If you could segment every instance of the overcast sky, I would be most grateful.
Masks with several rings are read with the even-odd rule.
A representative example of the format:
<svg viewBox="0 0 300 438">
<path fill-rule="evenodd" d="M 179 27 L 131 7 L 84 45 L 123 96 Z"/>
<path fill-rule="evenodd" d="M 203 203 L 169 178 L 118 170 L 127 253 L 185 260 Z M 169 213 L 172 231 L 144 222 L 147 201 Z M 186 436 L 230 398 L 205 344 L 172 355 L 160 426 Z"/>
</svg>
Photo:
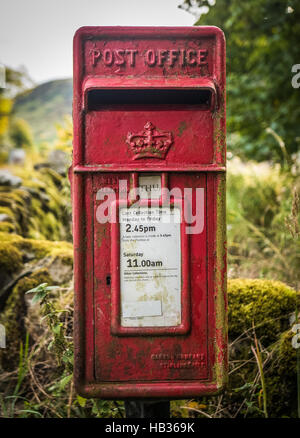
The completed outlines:
<svg viewBox="0 0 300 438">
<path fill-rule="evenodd" d="M 38 83 L 57 78 L 72 77 L 72 39 L 77 28 L 85 25 L 112 26 L 117 25 L 140 26 L 191 26 L 196 21 L 194 16 L 178 8 L 182 0 L 7 0 L 1 5 L 0 24 L 0 62 L 14 68 L 25 66 L 32 79 Z"/>
</svg>

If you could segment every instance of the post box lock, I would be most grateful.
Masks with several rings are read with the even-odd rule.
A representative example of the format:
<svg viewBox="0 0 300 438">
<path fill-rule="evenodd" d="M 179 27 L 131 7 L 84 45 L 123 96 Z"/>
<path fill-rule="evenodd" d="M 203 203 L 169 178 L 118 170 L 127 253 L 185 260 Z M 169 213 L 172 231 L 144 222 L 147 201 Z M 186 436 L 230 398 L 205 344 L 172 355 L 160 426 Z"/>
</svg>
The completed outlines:
<svg viewBox="0 0 300 438">
<path fill-rule="evenodd" d="M 71 175 L 72 188 L 75 282 L 75 385 L 82 396 L 108 399 L 143 398 L 182 398 L 213 394 L 223 389 L 227 374 L 227 325 L 225 228 L 225 45 L 223 33 L 216 27 L 170 28 L 85 27 L 78 30 L 74 39 L 74 99 L 73 103 L 74 147 Z"/>
</svg>

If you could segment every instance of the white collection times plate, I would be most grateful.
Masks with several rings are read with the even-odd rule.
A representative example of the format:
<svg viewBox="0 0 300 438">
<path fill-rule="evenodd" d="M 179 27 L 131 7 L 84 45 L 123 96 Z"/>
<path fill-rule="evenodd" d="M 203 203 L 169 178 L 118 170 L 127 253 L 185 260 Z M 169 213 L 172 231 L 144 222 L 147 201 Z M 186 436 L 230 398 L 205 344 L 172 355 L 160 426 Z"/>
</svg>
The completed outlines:
<svg viewBox="0 0 300 438">
<path fill-rule="evenodd" d="M 180 209 L 163 207 L 134 207 L 128 208 L 120 207 L 120 277 L 121 299 L 121 327 L 160 327 L 177 326 L 181 324 L 181 256 Z"/>
</svg>

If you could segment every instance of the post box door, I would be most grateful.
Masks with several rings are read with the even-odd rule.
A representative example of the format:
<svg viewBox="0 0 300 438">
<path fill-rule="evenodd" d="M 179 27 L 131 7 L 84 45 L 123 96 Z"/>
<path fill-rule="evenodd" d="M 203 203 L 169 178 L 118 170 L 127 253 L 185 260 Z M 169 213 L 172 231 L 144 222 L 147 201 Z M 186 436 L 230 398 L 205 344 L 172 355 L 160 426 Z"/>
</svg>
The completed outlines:
<svg viewBox="0 0 300 438">
<path fill-rule="evenodd" d="M 103 201 L 94 202 L 93 222 L 94 226 L 94 256 L 95 366 L 96 377 L 101 381 L 146 381 L 207 379 L 209 367 L 208 320 L 207 263 L 206 174 L 169 174 L 168 184 L 184 191 L 187 183 L 192 189 L 199 188 L 204 190 L 203 205 L 204 223 L 202 232 L 194 235 L 186 234 L 186 223 L 164 224 L 157 222 L 157 210 L 161 209 L 163 217 L 170 208 L 156 206 L 148 208 L 154 215 L 152 220 L 146 222 L 146 231 L 142 221 L 130 221 L 123 224 L 118 219 L 116 224 L 99 224 L 97 220 L 97 210 Z M 109 174 L 93 177 L 94 194 L 113 177 Z M 123 208 L 132 214 L 131 218 L 136 220 L 136 210 L 149 210 L 142 204 L 138 207 Z M 117 188 L 119 179 L 127 180 L 130 188 L 130 175 L 119 174 L 113 176 Z M 132 229 L 126 233 L 126 225 L 130 225 Z M 186 199 L 187 202 L 196 202 L 192 199 Z M 109 253 L 112 257 L 102 257 Z M 124 303 L 120 302 L 124 293 Z M 104 315 L 111 315 L 111 320 Z M 176 201 L 172 208 L 176 209 Z"/>
</svg>

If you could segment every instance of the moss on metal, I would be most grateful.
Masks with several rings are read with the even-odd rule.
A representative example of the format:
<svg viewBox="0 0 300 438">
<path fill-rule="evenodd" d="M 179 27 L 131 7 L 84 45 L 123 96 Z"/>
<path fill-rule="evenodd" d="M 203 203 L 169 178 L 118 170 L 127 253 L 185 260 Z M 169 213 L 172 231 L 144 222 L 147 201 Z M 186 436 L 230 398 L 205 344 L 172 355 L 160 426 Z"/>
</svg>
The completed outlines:
<svg viewBox="0 0 300 438">
<path fill-rule="evenodd" d="M 218 339 L 216 339 L 216 354 L 220 356 L 227 355 L 226 341 L 227 339 L 227 311 L 226 288 L 226 198 L 225 193 L 226 175 L 221 172 L 218 176 L 216 183 L 217 187 L 216 188 L 217 199 L 216 206 L 216 259 L 215 282 L 216 291 L 214 292 L 217 299 L 216 304 L 216 330 L 218 335 Z M 225 357 L 224 366 L 223 368 L 217 366 L 214 371 L 216 374 L 216 379 L 220 386 L 226 382 L 227 378 L 227 357 Z"/>
</svg>

